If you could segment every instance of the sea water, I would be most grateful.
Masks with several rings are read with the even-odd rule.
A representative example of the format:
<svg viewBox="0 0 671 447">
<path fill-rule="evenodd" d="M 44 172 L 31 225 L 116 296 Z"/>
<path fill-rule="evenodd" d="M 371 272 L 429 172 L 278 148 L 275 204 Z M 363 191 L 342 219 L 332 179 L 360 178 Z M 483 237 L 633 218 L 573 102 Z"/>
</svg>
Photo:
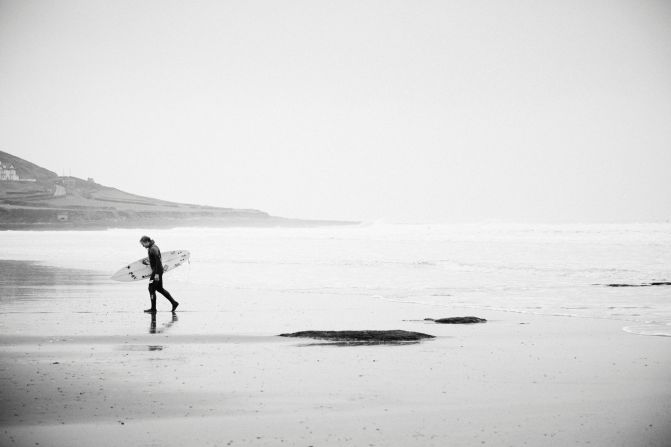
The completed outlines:
<svg viewBox="0 0 671 447">
<path fill-rule="evenodd" d="M 110 297 L 139 292 L 107 278 L 122 266 L 145 255 L 138 238 L 147 232 L 163 250 L 186 249 L 192 251 L 191 263 L 166 275 L 166 281 L 177 290 L 209 290 L 206 296 L 188 298 L 213 311 L 224 306 L 214 294 L 244 293 L 267 297 L 292 296 L 336 301 L 341 297 L 380 306 L 382 312 L 390 306 L 408 304 L 425 308 L 427 315 L 440 315 L 443 308 L 485 309 L 524 313 L 619 320 L 624 330 L 635 334 L 671 336 L 671 286 L 607 287 L 612 283 L 634 285 L 671 281 L 671 223 L 648 224 L 570 225 L 477 224 L 454 225 L 369 223 L 360 225 L 304 228 L 184 228 L 164 230 L 118 229 L 103 231 L 0 231 L 0 260 L 33 261 L 44 268 L 51 266 L 70 272 L 68 278 L 88 275 L 93 278 L 82 286 L 58 287 L 63 275 L 44 285 L 38 278 L 1 271 L 4 283 L 0 304 L 2 313 L 24 310 L 37 304 L 15 299 L 20 295 L 45 299 L 39 288 L 49 288 L 49 297 L 60 300 L 59 308 L 68 307 L 86 313 L 109 307 Z M 262 305 L 255 312 L 265 312 Z"/>
</svg>

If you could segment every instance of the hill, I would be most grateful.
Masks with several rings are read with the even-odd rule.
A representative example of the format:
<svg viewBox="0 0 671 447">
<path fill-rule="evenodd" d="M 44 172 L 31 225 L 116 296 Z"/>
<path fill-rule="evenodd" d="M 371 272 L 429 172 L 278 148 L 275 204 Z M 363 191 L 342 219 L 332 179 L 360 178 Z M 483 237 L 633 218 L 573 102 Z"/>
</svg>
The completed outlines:
<svg viewBox="0 0 671 447">
<path fill-rule="evenodd" d="M 69 176 L 59 176 L 54 172 L 6 152 L 0 151 L 0 161 L 4 169 L 4 177 L 0 171 L 0 229 L 27 229 L 139 227 L 147 228 L 189 226 L 300 226 L 345 224 L 345 222 L 298 220 L 271 216 L 261 210 L 224 208 L 172 202 L 137 195 L 99 184 L 91 179 L 86 180 Z"/>
</svg>

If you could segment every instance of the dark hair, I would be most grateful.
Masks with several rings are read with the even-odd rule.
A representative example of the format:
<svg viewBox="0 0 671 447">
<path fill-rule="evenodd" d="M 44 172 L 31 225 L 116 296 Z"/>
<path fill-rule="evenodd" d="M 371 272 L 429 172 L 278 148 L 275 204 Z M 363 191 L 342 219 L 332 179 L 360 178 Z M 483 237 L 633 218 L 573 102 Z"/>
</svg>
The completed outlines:
<svg viewBox="0 0 671 447">
<path fill-rule="evenodd" d="M 141 237 L 140 240 L 141 243 L 151 242 L 153 240 L 148 236 L 145 235 Z"/>
</svg>

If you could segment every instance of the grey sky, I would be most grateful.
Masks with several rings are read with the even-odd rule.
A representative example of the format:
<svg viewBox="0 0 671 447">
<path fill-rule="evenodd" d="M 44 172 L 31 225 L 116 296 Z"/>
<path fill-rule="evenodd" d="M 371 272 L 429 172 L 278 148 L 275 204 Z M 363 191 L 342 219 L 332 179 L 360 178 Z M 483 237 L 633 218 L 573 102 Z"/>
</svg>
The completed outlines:
<svg viewBox="0 0 671 447">
<path fill-rule="evenodd" d="M 624 221 L 671 218 L 671 7 L 670 1 L 342 1 L 212 1 L 208 2 L 32 1 L 0 1 L 0 148 L 43 166 L 133 192 L 170 200 L 259 209 L 289 217 L 384 219 L 395 221 L 472 221 L 496 219 L 519 221 Z"/>
</svg>

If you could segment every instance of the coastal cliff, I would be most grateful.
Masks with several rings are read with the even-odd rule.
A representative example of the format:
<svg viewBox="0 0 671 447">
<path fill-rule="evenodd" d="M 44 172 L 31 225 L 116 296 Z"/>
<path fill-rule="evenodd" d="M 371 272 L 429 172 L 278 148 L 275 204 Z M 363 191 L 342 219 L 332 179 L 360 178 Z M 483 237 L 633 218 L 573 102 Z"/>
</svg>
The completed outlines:
<svg viewBox="0 0 671 447">
<path fill-rule="evenodd" d="M 225 208 L 172 202 L 136 195 L 96 183 L 92 178 L 86 180 L 69 176 L 59 176 L 54 172 L 0 150 L 0 161 L 7 180 L 0 180 L 0 230 L 17 229 L 57 229 L 131 227 L 141 227 L 158 228 L 188 226 L 305 226 L 350 224 L 354 222 L 323 221 L 291 219 L 273 216 L 261 210 Z"/>
</svg>

